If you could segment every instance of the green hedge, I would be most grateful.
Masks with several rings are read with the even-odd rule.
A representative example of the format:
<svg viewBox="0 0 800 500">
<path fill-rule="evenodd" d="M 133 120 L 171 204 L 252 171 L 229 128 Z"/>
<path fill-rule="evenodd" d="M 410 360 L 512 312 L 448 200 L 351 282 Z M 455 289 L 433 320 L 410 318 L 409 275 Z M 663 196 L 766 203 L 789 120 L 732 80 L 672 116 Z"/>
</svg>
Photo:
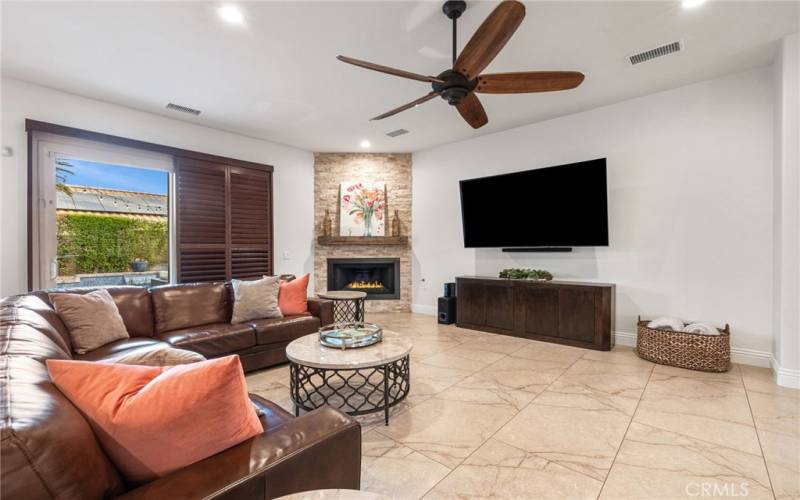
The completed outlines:
<svg viewBox="0 0 800 500">
<path fill-rule="evenodd" d="M 57 214 L 57 248 L 60 276 L 88 273 L 108 273 L 130 271 L 130 261 L 136 258 L 148 259 L 151 268 L 156 265 L 167 263 L 169 247 L 167 222 L 131 219 L 123 216 L 83 214 Z"/>
</svg>

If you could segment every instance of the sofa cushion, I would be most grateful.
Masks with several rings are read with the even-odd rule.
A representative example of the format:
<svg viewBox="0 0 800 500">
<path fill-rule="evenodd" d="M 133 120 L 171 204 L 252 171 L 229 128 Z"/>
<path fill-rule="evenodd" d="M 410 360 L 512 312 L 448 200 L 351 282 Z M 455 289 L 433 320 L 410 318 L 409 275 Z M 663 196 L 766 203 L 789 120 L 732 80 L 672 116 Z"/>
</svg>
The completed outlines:
<svg viewBox="0 0 800 500">
<path fill-rule="evenodd" d="M 166 342 L 160 340 L 148 338 L 132 338 L 111 343 L 93 351 L 77 357 L 81 360 L 118 363 L 148 366 L 170 366 L 206 360 L 204 356 L 195 352 L 177 348 Z"/>
<path fill-rule="evenodd" d="M 209 358 L 228 354 L 251 347 L 256 344 L 255 331 L 251 324 L 241 324 L 215 323 L 161 333 L 157 335 L 158 339 L 165 341 L 178 348 L 197 352 Z"/>
<path fill-rule="evenodd" d="M 89 288 L 75 288 L 32 292 L 52 306 L 49 295 L 57 293 L 70 293 L 85 294 L 101 289 L 106 290 L 112 296 L 130 336 L 135 337 L 152 337 L 154 332 L 153 327 L 153 313 L 150 295 L 146 288 L 135 286 L 119 286 L 115 287 Z"/>
<path fill-rule="evenodd" d="M 199 283 L 195 284 L 169 285 L 152 288 L 151 293 L 154 312 L 156 333 L 162 333 L 170 331 L 215 323 L 223 323 L 227 321 L 227 315 L 228 293 L 224 283 Z"/>
<path fill-rule="evenodd" d="M 282 318 L 261 319 L 250 322 L 255 329 L 257 343 L 262 345 L 290 341 L 308 334 L 317 332 L 320 326 L 319 319 L 309 314 L 304 315 L 290 316 Z"/>
<path fill-rule="evenodd" d="M 101 347 L 83 354 L 76 355 L 75 359 L 90 361 L 112 361 L 129 352 L 146 350 L 169 344 L 158 339 L 141 337 L 133 338 L 133 337 L 112 342 Z"/>
<path fill-rule="evenodd" d="M 242 368 L 237 355 L 185 365 L 169 367 L 136 366 L 67 360 L 47 360 L 47 367 L 54 384 L 82 411 L 97 431 L 98 438 L 114 463 L 128 481 L 135 484 L 152 480 L 215 454 L 262 433 L 263 429 L 250 401 Z"/>
</svg>

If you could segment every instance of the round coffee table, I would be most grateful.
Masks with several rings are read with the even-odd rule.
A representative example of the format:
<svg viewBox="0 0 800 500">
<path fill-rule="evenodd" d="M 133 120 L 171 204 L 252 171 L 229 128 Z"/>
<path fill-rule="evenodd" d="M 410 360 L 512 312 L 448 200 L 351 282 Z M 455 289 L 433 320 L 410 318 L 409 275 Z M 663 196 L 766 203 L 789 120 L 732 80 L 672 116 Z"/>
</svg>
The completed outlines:
<svg viewBox="0 0 800 500">
<path fill-rule="evenodd" d="M 364 317 L 366 292 L 356 291 L 330 291 L 328 292 L 322 292 L 317 294 L 319 298 L 333 300 L 334 323 L 364 322 Z"/>
<path fill-rule="evenodd" d="M 409 354 L 413 347 L 412 343 L 396 332 L 383 330 L 383 341 L 370 346 L 346 350 L 327 347 L 320 344 L 318 334 L 310 334 L 292 341 L 286 348 L 286 355 L 290 362 L 290 392 L 297 416 L 301 410 L 310 411 L 326 405 L 335 407 L 350 415 L 354 416 L 383 411 L 386 426 L 389 421 L 389 409 L 404 400 L 410 389 Z"/>
</svg>

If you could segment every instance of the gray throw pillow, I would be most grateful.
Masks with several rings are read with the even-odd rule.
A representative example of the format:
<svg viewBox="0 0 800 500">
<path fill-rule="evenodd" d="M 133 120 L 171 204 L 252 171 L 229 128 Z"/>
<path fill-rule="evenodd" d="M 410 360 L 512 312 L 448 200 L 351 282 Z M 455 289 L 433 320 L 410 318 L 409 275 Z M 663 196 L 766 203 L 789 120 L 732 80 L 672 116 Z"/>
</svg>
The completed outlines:
<svg viewBox="0 0 800 500">
<path fill-rule="evenodd" d="M 195 352 L 167 346 L 157 346 L 157 347 L 145 349 L 132 349 L 122 352 L 117 356 L 106 359 L 105 362 L 133 365 L 148 366 L 170 366 L 194 363 L 207 360 L 204 356 Z"/>
<path fill-rule="evenodd" d="M 64 293 L 55 293 L 48 295 L 57 313 L 69 331 L 73 349 L 77 354 L 84 354 L 113 341 L 130 338 L 118 309 L 113 299 L 107 290 L 101 289 L 86 294 Z"/>
<path fill-rule="evenodd" d="M 261 280 L 245 281 L 233 279 L 231 283 L 234 291 L 234 302 L 231 323 L 240 323 L 256 319 L 267 318 L 279 318 L 283 316 L 278 306 L 278 295 L 280 288 L 280 278 L 264 276 Z"/>
</svg>

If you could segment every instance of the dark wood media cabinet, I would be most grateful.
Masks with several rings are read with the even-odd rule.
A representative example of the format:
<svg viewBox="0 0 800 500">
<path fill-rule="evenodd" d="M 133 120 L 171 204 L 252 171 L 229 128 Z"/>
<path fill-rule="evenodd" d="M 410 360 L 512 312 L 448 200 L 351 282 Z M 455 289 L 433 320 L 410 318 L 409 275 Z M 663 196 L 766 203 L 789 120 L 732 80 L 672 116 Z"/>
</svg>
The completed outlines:
<svg viewBox="0 0 800 500">
<path fill-rule="evenodd" d="M 602 283 L 551 281 L 547 282 L 484 277 L 465 276 L 456 278 L 457 288 L 457 327 L 472 329 L 599 350 L 609 350 L 614 346 L 615 312 L 615 285 Z"/>
</svg>

